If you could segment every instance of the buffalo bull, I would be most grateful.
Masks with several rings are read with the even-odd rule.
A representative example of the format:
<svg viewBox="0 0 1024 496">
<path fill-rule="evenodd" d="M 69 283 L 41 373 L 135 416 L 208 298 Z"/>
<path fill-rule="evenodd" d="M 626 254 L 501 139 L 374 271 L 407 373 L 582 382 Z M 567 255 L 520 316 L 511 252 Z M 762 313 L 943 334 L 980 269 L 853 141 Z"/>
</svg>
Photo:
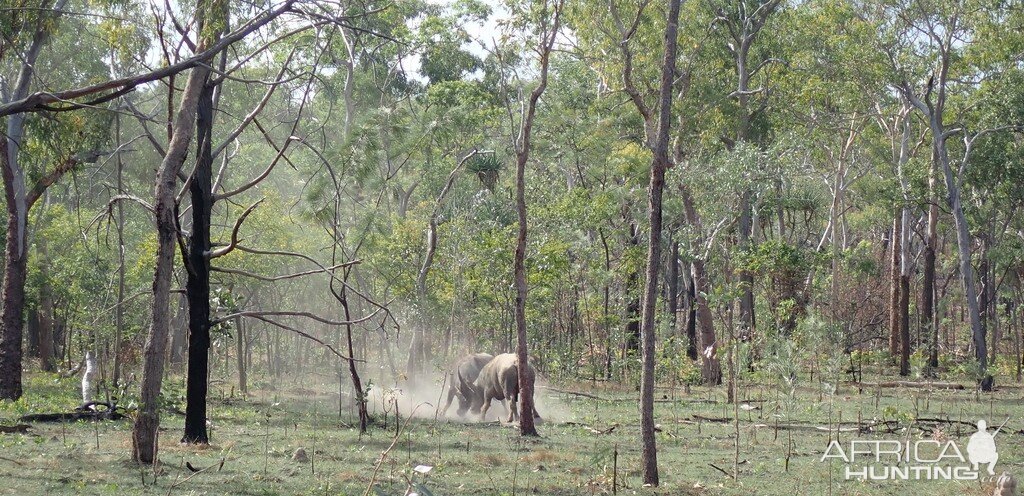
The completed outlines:
<svg viewBox="0 0 1024 496">
<path fill-rule="evenodd" d="M 480 395 L 475 389 L 474 383 L 477 379 L 481 371 L 494 357 L 486 353 L 476 353 L 464 357 L 455 363 L 445 405 L 441 413 L 443 417 L 450 407 L 454 398 L 458 397 L 459 406 L 456 413 L 461 417 L 470 409 L 474 413 L 478 413 L 482 402 L 477 400 Z"/>
<path fill-rule="evenodd" d="M 482 403 L 481 414 L 481 420 L 485 419 L 492 400 L 509 401 L 509 415 L 506 422 L 513 422 L 518 418 L 519 384 L 519 366 L 516 354 L 506 353 L 497 356 L 483 367 L 476 381 L 474 388 L 478 396 L 473 404 Z M 528 364 L 528 382 L 532 385 L 536 374 L 534 368 Z M 535 419 L 541 417 L 534 408 Z"/>
</svg>

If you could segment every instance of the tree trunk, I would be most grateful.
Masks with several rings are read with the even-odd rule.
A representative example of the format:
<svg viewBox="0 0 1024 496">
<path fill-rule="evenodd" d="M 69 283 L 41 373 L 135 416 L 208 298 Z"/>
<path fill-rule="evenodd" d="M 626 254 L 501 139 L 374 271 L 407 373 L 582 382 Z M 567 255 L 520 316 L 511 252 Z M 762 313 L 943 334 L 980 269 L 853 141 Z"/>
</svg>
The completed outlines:
<svg viewBox="0 0 1024 496">
<path fill-rule="evenodd" d="M 116 203 L 117 217 L 118 279 L 117 301 L 115 313 L 115 325 L 113 371 L 112 383 L 115 390 L 119 389 L 122 364 L 121 358 L 124 332 L 124 302 L 126 286 L 126 269 L 124 231 L 125 223 L 123 202 Z M 117 188 L 118 194 L 124 194 L 123 179 L 123 162 L 121 153 L 117 153 L 115 158 L 117 167 Z M 115 114 L 115 136 L 119 147 L 121 142 L 121 131 L 120 114 Z"/>
<path fill-rule="evenodd" d="M 210 281 L 211 219 L 214 200 L 212 193 L 212 159 L 213 97 L 215 85 L 205 84 L 199 97 L 196 123 L 198 146 L 197 164 L 189 187 L 192 206 L 192 229 L 186 261 L 187 274 L 186 293 L 188 301 L 189 328 L 185 427 L 181 443 L 207 444 L 209 440 L 206 424 L 209 373 L 210 327 Z"/>
<path fill-rule="evenodd" d="M 3 304 L 0 319 L 0 399 L 17 400 L 22 396 L 22 357 L 23 319 L 28 252 L 28 206 L 25 174 L 18 160 L 24 136 L 25 114 L 17 113 L 7 117 L 6 136 L 0 137 L 0 155 L 8 221 L 6 234 L 4 278 L 0 295 Z M 51 20 L 40 12 L 32 41 L 24 55 L 10 101 L 15 101 L 27 97 L 35 74 L 34 68 L 42 47 L 48 37 Z M 62 0 L 55 5 L 53 12 L 58 16 L 66 2 Z"/>
<path fill-rule="evenodd" d="M 740 339 L 744 341 L 750 340 L 755 330 L 755 315 L 753 287 L 753 274 L 744 267 L 739 272 L 739 288 L 741 292 L 739 301 Z M 752 214 L 750 200 L 750 190 L 742 192 L 740 204 L 740 215 L 738 224 L 739 232 L 739 250 L 744 253 L 748 252 L 750 248 L 750 240 L 752 232 Z"/>
<path fill-rule="evenodd" d="M 141 386 L 140 404 L 133 428 L 133 460 L 142 463 L 153 463 L 157 458 L 160 396 L 169 326 L 169 310 L 170 290 L 176 245 L 176 215 L 175 201 L 177 177 L 185 160 L 193 135 L 199 95 L 206 83 L 210 70 L 201 65 L 191 70 L 174 123 L 172 138 L 157 173 L 154 208 L 157 227 L 158 241 L 153 287 L 153 301 L 151 325 L 145 347 Z"/>
<path fill-rule="evenodd" d="M 528 290 L 525 263 L 528 230 L 527 223 L 527 207 L 525 199 L 525 170 L 531 147 L 531 138 L 538 102 L 547 85 L 550 55 L 560 26 L 560 19 L 563 3 L 559 0 L 541 26 L 539 47 L 540 57 L 540 74 L 538 86 L 531 92 L 516 142 L 516 177 L 515 198 L 518 221 L 518 228 L 516 248 L 514 254 L 514 285 L 516 292 L 514 312 L 517 342 L 516 347 L 518 378 L 520 393 L 520 433 L 524 436 L 539 436 L 534 419 L 534 379 L 529 362 L 525 309 Z"/>
<path fill-rule="evenodd" d="M 707 301 L 707 296 L 710 292 L 710 286 L 703 258 L 698 254 L 692 261 L 693 296 L 696 313 L 696 324 L 699 329 L 697 341 L 699 345 L 698 352 L 701 359 L 702 377 L 707 385 L 720 385 L 722 380 L 721 363 L 717 355 L 718 343 L 714 328 L 713 316 Z M 679 187 L 683 202 L 685 215 L 689 224 L 699 232 L 703 229 L 700 217 L 696 210 L 688 185 L 684 184 Z M 698 247 L 703 243 L 697 243 Z"/>
<path fill-rule="evenodd" d="M 244 325 L 244 321 L 240 318 L 235 318 L 236 328 L 236 366 L 238 377 L 239 390 L 242 396 L 246 396 L 248 393 L 247 369 L 246 365 L 247 349 L 247 339 Z"/>
<path fill-rule="evenodd" d="M 939 337 L 937 324 L 935 320 L 935 306 L 936 252 L 938 240 L 937 231 L 937 226 L 939 211 L 936 190 L 936 162 L 933 156 L 928 181 L 929 201 L 927 227 L 925 238 L 922 284 L 921 291 L 921 331 L 928 341 L 928 368 L 935 370 L 938 366 Z"/>
<path fill-rule="evenodd" d="M 902 220 L 901 211 L 897 209 L 894 219 L 891 233 L 890 282 L 889 329 L 889 348 L 890 356 L 894 358 L 898 357 L 901 319 L 900 314 L 900 264 L 902 252 Z"/>
<path fill-rule="evenodd" d="M 16 400 L 22 396 L 22 348 L 23 314 L 25 298 L 25 285 L 27 274 L 27 241 L 24 222 L 28 220 L 24 210 L 24 177 L 20 175 L 20 170 L 10 165 L 16 158 L 11 150 L 18 144 L 10 145 L 8 140 L 0 139 L 4 164 L 3 171 L 8 219 L 5 253 L 6 262 L 1 295 L 3 306 L 0 318 L 3 333 L 0 337 L 0 399 Z M 20 116 L 10 116 L 11 121 Z"/>
<path fill-rule="evenodd" d="M 690 360 L 698 360 L 698 342 L 696 330 L 697 324 L 696 287 L 693 277 L 693 265 L 691 261 L 688 268 L 684 273 L 686 296 L 686 303 L 687 315 L 685 325 L 687 341 L 687 355 Z"/>
<path fill-rule="evenodd" d="M 661 238 L 663 226 L 662 202 L 666 172 L 670 165 L 669 150 L 669 135 L 671 126 L 673 83 L 675 75 L 678 22 L 681 0 L 670 0 L 664 40 L 664 54 L 660 88 L 658 133 L 653 152 L 648 195 L 649 236 L 641 321 L 642 349 L 641 359 L 642 363 L 640 403 L 643 477 L 644 484 L 659 486 L 654 414 L 655 358 L 656 335 L 655 316 L 659 269 L 661 265 Z"/>
<path fill-rule="evenodd" d="M 368 423 L 367 400 L 356 366 L 352 336 L 352 324 L 345 324 L 347 350 L 349 357 L 348 364 L 356 401 L 360 424 L 360 432 L 365 434 Z M 347 320 L 351 321 L 351 315 L 348 304 L 347 298 L 343 298 L 342 303 Z"/>
<path fill-rule="evenodd" d="M 678 331 L 677 321 L 679 289 L 679 246 L 678 241 L 672 240 L 670 235 L 670 249 L 667 276 L 667 309 L 669 321 L 670 336 L 677 337 Z"/>
<path fill-rule="evenodd" d="M 624 363 L 629 363 L 628 352 L 639 350 L 641 338 L 640 323 L 640 316 L 641 296 L 639 292 L 639 274 L 631 267 L 625 281 L 626 319 L 625 330 L 627 334 L 622 356 Z M 639 245 L 639 233 L 635 222 L 631 222 L 629 228 L 629 237 L 627 242 L 630 247 L 635 247 Z"/>
<path fill-rule="evenodd" d="M 979 372 L 979 386 L 986 391 L 991 390 L 994 381 L 988 370 L 986 332 L 981 320 L 975 277 L 971 259 L 971 246 L 973 242 L 961 201 L 959 182 L 955 177 L 949 159 L 942 127 L 932 123 L 932 136 L 940 136 L 936 145 L 937 154 L 944 173 L 947 191 L 947 200 L 953 215 L 956 234 L 960 271 L 965 293 L 967 309 Z"/>
</svg>

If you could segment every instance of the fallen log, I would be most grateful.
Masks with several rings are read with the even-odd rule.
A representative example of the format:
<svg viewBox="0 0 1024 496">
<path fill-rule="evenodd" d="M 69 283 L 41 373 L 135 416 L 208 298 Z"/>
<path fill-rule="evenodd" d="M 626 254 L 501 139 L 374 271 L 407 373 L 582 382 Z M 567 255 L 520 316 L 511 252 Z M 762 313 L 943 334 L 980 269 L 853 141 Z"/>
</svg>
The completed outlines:
<svg viewBox="0 0 1024 496">
<path fill-rule="evenodd" d="M 868 388 L 913 388 L 936 389 L 941 389 L 962 390 L 966 387 L 962 384 L 950 382 L 939 382 L 933 381 L 927 382 L 905 381 L 886 381 L 877 383 L 867 382 L 851 382 L 850 385 Z"/>
<path fill-rule="evenodd" d="M 18 421 L 27 422 L 73 422 L 83 420 L 95 421 L 110 420 L 120 420 L 126 418 L 121 409 L 114 404 L 93 401 L 82 405 L 71 412 L 30 414 L 20 417 Z M 107 407 L 104 409 L 94 409 L 98 406 Z"/>
<path fill-rule="evenodd" d="M 735 420 L 733 418 L 723 417 L 709 417 L 698 414 L 691 415 L 692 420 L 696 421 L 718 423 L 731 423 Z"/>
<path fill-rule="evenodd" d="M 538 386 L 535 388 L 549 391 L 555 393 L 583 397 L 600 401 L 615 402 L 636 402 L 639 398 L 608 398 L 584 392 L 561 389 L 548 386 Z M 711 400 L 700 398 L 683 398 L 671 399 L 667 397 L 654 399 L 654 403 L 683 403 L 706 404 L 717 404 L 717 400 Z"/>
<path fill-rule="evenodd" d="M 26 433 L 32 426 L 25 424 L 14 424 L 16 425 L 8 426 L 0 425 L 0 433 L 8 434 L 13 433 Z"/>
<path fill-rule="evenodd" d="M 807 431 L 822 432 L 862 432 L 863 429 L 855 427 L 831 427 L 817 425 L 789 423 L 779 424 L 756 423 L 752 426 L 755 428 L 779 430 Z"/>
<path fill-rule="evenodd" d="M 560 389 L 548 386 L 537 386 L 537 389 L 541 389 L 557 393 L 583 397 L 594 399 L 602 401 L 609 401 L 608 399 L 595 395 L 588 393 L 583 392 Z"/>
</svg>

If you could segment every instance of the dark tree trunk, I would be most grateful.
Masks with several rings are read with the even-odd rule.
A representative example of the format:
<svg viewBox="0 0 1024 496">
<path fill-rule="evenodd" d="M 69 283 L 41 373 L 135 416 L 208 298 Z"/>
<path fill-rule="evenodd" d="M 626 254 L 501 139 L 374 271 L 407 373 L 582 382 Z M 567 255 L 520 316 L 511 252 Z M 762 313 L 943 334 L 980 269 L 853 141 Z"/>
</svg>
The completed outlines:
<svg viewBox="0 0 1024 496">
<path fill-rule="evenodd" d="M 190 194 L 192 205 L 192 229 L 186 261 L 187 269 L 186 293 L 188 301 L 189 329 L 185 428 L 182 443 L 207 444 L 209 440 L 206 425 L 209 370 L 210 328 L 210 255 L 211 246 L 210 229 L 213 203 L 212 188 L 212 153 L 213 103 L 214 85 L 205 84 L 200 95 L 196 122 L 198 146 L 197 164 L 190 186 Z"/>
<path fill-rule="evenodd" d="M 5 250 L 5 268 L 0 298 L 3 307 L 0 316 L 0 399 L 18 400 L 22 394 L 22 359 L 23 319 L 28 252 L 28 215 L 29 205 L 26 195 L 26 180 L 24 171 L 19 163 L 19 155 L 24 137 L 25 114 L 15 114 L 7 117 L 6 136 L 0 136 L 0 166 L 3 180 L 8 220 Z M 42 46 L 48 37 L 48 19 L 40 13 L 31 44 L 23 57 L 17 80 L 10 97 L 12 101 L 28 97 L 33 78 L 35 65 Z M 59 13 L 65 2 L 59 2 L 54 12 Z"/>
<path fill-rule="evenodd" d="M 627 354 L 631 351 L 638 351 L 640 346 L 640 308 L 641 304 L 639 290 L 639 274 L 632 267 L 626 277 L 625 286 L 625 298 L 627 302 L 626 309 L 626 340 L 625 347 L 623 351 L 623 359 L 627 359 Z M 639 245 L 639 233 L 635 222 L 630 222 L 628 243 L 631 247 L 635 247 Z"/>
<path fill-rule="evenodd" d="M 117 202 L 116 206 L 117 212 L 118 270 L 118 282 L 117 301 L 115 313 L 115 325 L 113 371 L 112 383 L 115 390 L 119 388 L 121 381 L 122 359 L 122 351 L 124 343 L 124 303 L 126 287 L 126 269 L 124 231 L 125 223 L 123 202 Z M 117 190 L 120 195 L 124 193 L 123 161 L 122 154 L 117 152 L 115 160 L 117 167 Z M 120 114 L 115 116 L 115 135 L 118 145 L 121 146 L 121 131 Z"/>
<path fill-rule="evenodd" d="M 687 341 L 687 355 L 690 360 L 698 360 L 698 352 L 697 323 L 696 287 L 693 277 L 693 268 L 692 263 L 685 272 L 686 298 L 687 317 L 685 325 Z"/>
<path fill-rule="evenodd" d="M 360 424 L 360 432 L 365 434 L 368 424 L 367 400 L 356 365 L 352 336 L 352 324 L 345 324 L 347 352 L 349 359 L 347 360 L 354 391 L 353 393 L 357 406 Z M 349 304 L 347 298 L 347 290 L 343 287 L 340 291 L 340 302 L 342 306 L 346 321 L 352 320 Z M 345 280 L 347 281 L 348 277 L 348 272 L 346 272 Z"/>
<path fill-rule="evenodd" d="M 678 333 L 677 322 L 679 287 L 679 245 L 677 241 L 671 240 L 667 274 L 667 307 L 669 322 L 670 335 L 676 337 Z"/>
<path fill-rule="evenodd" d="M 740 329 L 739 336 L 742 341 L 749 341 L 755 331 L 755 306 L 753 288 L 753 275 L 748 269 L 744 268 L 739 271 L 739 288 L 741 292 L 739 304 Z M 741 210 L 739 220 L 739 249 L 744 253 L 750 250 L 750 240 L 752 233 L 752 216 L 749 191 L 744 191 L 740 203 Z"/>
<path fill-rule="evenodd" d="M 0 319 L 3 333 L 0 337 L 0 399 L 16 400 L 22 396 L 22 345 L 23 315 L 25 296 L 24 291 L 27 273 L 27 245 L 20 242 L 25 237 L 17 235 L 20 231 L 19 222 L 21 216 L 16 206 L 14 188 L 9 186 L 13 180 L 8 180 L 9 168 L 4 167 L 5 187 L 8 214 L 7 237 L 5 252 L 6 263 L 2 288 L 2 297 L 3 307 Z M 0 151 L 6 155 L 7 149 Z"/>
<path fill-rule="evenodd" d="M 935 320 L 935 307 L 936 251 L 938 239 L 937 234 L 937 226 L 939 211 L 937 202 L 936 185 L 936 172 L 937 164 L 933 158 L 928 178 L 929 198 L 927 229 L 925 238 L 921 298 L 922 303 L 920 312 L 921 322 L 921 331 L 928 343 L 928 367 L 934 370 L 939 365 L 938 360 L 939 341 L 938 326 Z"/>
</svg>

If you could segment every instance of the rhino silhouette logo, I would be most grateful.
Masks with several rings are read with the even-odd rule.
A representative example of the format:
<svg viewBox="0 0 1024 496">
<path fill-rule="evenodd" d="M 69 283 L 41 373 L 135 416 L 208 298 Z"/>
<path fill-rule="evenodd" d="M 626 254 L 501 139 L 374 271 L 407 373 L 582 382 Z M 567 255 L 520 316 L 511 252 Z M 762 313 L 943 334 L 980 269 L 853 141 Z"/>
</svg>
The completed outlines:
<svg viewBox="0 0 1024 496">
<path fill-rule="evenodd" d="M 995 436 L 997 435 L 1003 426 L 998 427 L 994 433 L 988 433 L 987 424 L 985 420 L 979 420 L 977 424 L 978 428 L 978 432 L 974 433 L 969 439 L 967 446 L 967 455 L 975 471 L 979 470 L 979 465 L 986 464 L 988 475 L 995 475 L 994 467 L 999 457 L 994 441 Z"/>
</svg>

